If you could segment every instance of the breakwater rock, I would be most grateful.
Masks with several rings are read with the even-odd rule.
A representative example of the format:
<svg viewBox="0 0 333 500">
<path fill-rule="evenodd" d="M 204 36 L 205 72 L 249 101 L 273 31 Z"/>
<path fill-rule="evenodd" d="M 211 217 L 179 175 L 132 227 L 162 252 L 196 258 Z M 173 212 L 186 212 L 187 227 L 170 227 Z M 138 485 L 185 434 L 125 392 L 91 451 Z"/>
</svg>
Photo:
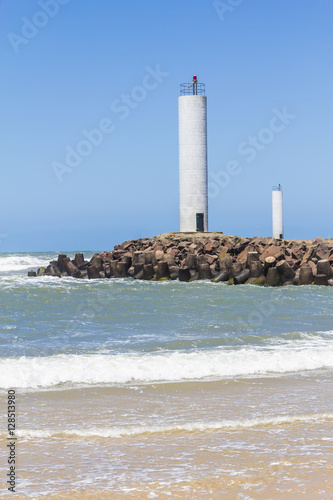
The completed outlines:
<svg viewBox="0 0 333 500">
<path fill-rule="evenodd" d="M 166 233 L 154 237 L 127 241 L 115 246 L 113 251 L 104 251 L 93 256 L 88 262 L 82 253 L 77 253 L 72 261 L 66 254 L 61 254 L 45 268 L 28 272 L 29 276 L 43 275 L 56 276 L 69 276 L 77 278 L 98 279 L 131 277 L 135 279 L 153 280 L 176 279 L 187 281 L 207 279 L 217 282 L 228 282 L 228 284 L 242 284 L 246 283 L 270 286 L 315 284 L 320 285 L 333 285 L 333 240 L 316 239 L 311 241 L 285 240 L 258 237 L 246 238 L 225 235 L 221 233 Z"/>
</svg>

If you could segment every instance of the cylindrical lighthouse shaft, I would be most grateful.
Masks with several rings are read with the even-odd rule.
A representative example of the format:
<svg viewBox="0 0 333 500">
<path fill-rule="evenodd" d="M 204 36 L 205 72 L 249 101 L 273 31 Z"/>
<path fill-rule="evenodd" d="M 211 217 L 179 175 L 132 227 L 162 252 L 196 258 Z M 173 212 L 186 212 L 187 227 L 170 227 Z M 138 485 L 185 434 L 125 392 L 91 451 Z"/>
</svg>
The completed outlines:
<svg viewBox="0 0 333 500">
<path fill-rule="evenodd" d="M 272 212 L 273 234 L 273 238 L 282 239 L 283 237 L 283 194 L 282 190 L 272 190 Z"/>
<path fill-rule="evenodd" d="M 179 165 L 180 187 L 180 232 L 204 231 L 208 231 L 208 201 L 207 178 L 207 101 L 206 96 L 198 95 L 187 95 L 179 97 Z"/>
</svg>

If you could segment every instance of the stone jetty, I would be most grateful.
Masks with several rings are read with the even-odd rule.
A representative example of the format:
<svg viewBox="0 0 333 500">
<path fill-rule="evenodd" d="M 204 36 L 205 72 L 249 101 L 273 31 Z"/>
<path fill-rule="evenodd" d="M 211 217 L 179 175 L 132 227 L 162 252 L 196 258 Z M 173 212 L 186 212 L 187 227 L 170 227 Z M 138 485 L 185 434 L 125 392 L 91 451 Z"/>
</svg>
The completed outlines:
<svg viewBox="0 0 333 500">
<path fill-rule="evenodd" d="M 208 280 L 215 282 L 226 282 L 230 284 L 251 284 L 271 286 L 294 285 L 333 285 L 333 240 L 318 238 L 311 240 L 283 240 L 262 237 L 242 238 L 235 236 L 228 236 L 221 233 L 166 233 L 154 237 L 127 241 L 115 246 L 113 251 L 104 251 L 93 256 L 88 262 L 82 253 L 77 253 L 72 260 L 64 254 L 60 254 L 57 259 L 44 268 L 29 272 L 28 276 L 70 276 L 75 278 L 88 279 L 130 278 L 146 280 L 164 280 L 168 279 L 181 281 Z"/>
</svg>

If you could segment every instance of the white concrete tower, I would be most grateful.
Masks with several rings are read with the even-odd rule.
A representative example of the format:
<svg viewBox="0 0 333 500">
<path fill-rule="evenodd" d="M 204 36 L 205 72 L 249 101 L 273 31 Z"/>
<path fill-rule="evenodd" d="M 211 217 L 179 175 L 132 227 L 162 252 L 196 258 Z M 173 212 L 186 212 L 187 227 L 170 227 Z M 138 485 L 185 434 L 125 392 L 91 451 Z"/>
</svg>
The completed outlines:
<svg viewBox="0 0 333 500">
<path fill-rule="evenodd" d="M 273 234 L 273 238 L 283 239 L 283 194 L 281 185 L 280 184 L 276 187 L 273 187 L 272 196 L 272 218 Z"/>
<path fill-rule="evenodd" d="M 207 177 L 207 99 L 205 95 L 205 85 L 197 82 L 197 77 L 194 75 L 192 83 L 181 84 L 181 94 L 179 98 L 179 172 L 180 194 L 180 232 L 208 231 L 208 200 Z"/>
</svg>

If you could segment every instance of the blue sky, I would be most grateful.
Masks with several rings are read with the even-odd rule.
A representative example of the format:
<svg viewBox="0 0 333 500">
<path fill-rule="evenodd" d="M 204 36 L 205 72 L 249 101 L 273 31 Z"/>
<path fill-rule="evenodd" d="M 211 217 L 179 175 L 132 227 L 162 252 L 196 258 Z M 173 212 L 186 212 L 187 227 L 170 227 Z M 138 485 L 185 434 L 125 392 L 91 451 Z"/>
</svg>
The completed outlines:
<svg viewBox="0 0 333 500">
<path fill-rule="evenodd" d="M 195 73 L 205 84 L 208 106 L 209 229 L 239 236 L 271 236 L 271 186 L 281 183 L 284 190 L 285 238 L 332 237 L 332 173 L 333 3 L 329 0 L 227 0 L 223 1 L 185 0 L 162 1 L 150 0 L 118 2 L 107 0 L 0 0 L 1 60 L 0 105 L 2 184 L 0 230 L 0 251 L 95 250 L 109 249 L 124 240 L 179 230 L 178 195 L 178 98 L 180 83 L 190 81 Z"/>
</svg>

